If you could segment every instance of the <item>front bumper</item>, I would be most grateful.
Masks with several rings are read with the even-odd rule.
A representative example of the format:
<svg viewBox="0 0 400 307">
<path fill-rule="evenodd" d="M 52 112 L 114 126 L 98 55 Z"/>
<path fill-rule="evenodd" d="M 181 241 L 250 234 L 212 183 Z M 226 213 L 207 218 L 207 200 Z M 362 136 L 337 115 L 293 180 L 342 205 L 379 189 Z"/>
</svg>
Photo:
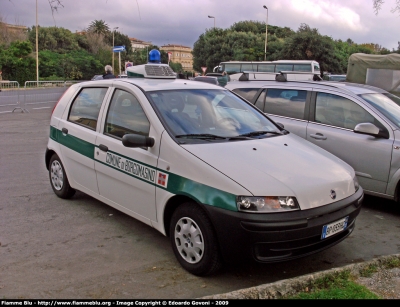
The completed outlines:
<svg viewBox="0 0 400 307">
<path fill-rule="evenodd" d="M 351 234 L 355 227 L 355 221 L 361 209 L 364 193 L 362 187 L 353 195 L 340 201 L 321 207 L 302 211 L 278 213 L 262 214 L 235 212 L 209 206 L 204 206 L 214 226 L 223 258 L 228 262 L 235 262 L 244 258 L 252 258 L 256 261 L 266 263 L 286 261 L 309 255 L 321 251 L 337 244 Z M 321 239 L 322 230 L 323 226 L 338 220 L 348 216 L 348 223 L 345 230 L 325 239 Z"/>
</svg>

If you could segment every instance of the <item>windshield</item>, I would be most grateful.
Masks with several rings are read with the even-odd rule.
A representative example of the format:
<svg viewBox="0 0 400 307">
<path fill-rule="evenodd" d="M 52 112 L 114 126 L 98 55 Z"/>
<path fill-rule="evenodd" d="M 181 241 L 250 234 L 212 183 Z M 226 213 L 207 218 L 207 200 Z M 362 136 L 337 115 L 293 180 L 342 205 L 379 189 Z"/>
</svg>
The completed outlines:
<svg viewBox="0 0 400 307">
<path fill-rule="evenodd" d="M 169 133 L 175 138 L 184 139 L 185 142 L 200 142 L 221 141 L 242 140 L 256 138 L 270 137 L 282 134 L 279 128 L 262 113 L 229 91 L 223 90 L 196 90 L 180 90 L 154 91 L 147 93 L 152 104 Z"/>
<path fill-rule="evenodd" d="M 400 129 L 400 106 L 396 103 L 400 103 L 400 98 L 391 94 L 371 93 L 369 94 L 360 94 L 359 96 L 369 103 L 378 110 L 384 115 L 394 124 Z M 397 98 L 397 102 L 395 101 Z"/>
</svg>

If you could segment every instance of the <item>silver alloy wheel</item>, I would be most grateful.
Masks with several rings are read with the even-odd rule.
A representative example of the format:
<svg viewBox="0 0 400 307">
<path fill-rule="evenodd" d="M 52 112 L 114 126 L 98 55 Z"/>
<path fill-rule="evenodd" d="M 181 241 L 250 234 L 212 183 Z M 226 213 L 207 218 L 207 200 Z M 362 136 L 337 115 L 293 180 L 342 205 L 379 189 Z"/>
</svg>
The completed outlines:
<svg viewBox="0 0 400 307">
<path fill-rule="evenodd" d="M 205 247 L 203 235 L 199 227 L 194 220 L 184 217 L 179 220 L 176 224 L 174 233 L 175 243 L 176 247 L 183 259 L 189 263 L 194 264 L 200 262 L 203 257 Z"/>
<path fill-rule="evenodd" d="M 54 188 L 59 191 L 60 190 L 63 188 L 64 180 L 64 176 L 62 167 L 59 161 L 55 160 L 54 160 L 51 165 L 51 181 Z"/>
</svg>

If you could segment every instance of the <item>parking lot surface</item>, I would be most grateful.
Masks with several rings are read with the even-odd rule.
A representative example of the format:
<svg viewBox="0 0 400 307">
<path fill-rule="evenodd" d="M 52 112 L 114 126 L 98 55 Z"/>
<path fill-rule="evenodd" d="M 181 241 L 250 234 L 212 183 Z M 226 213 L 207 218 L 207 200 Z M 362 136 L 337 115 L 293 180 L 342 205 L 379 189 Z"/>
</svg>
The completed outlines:
<svg viewBox="0 0 400 307">
<path fill-rule="evenodd" d="M 193 276 L 180 267 L 174 256 L 168 239 L 150 227 L 78 191 L 71 200 L 60 200 L 52 191 L 44 161 L 44 156 L 49 133 L 50 109 L 44 109 L 26 113 L 19 112 L 0 114 L 0 143 L 2 147 L 0 162 L 0 295 L 3 299 L 43 298 L 74 299 L 148 299 L 165 298 L 176 299 L 197 298 L 251 287 L 373 259 L 379 256 L 400 253 L 400 206 L 391 201 L 368 196 L 357 220 L 355 230 L 347 239 L 330 249 L 295 261 L 269 265 L 261 265 L 254 263 L 244 263 L 240 266 L 228 267 L 218 275 L 209 277 Z"/>
</svg>

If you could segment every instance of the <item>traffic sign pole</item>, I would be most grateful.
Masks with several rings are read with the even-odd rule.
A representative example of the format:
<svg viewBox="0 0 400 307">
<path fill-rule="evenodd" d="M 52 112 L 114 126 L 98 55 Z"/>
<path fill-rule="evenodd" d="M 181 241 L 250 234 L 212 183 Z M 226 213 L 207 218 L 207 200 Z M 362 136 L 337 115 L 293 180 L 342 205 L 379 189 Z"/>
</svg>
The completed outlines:
<svg viewBox="0 0 400 307">
<path fill-rule="evenodd" d="M 114 46 L 113 48 L 113 52 L 118 52 L 119 56 L 119 75 L 121 75 L 121 61 L 120 52 L 121 52 L 126 50 L 125 46 Z"/>
</svg>

